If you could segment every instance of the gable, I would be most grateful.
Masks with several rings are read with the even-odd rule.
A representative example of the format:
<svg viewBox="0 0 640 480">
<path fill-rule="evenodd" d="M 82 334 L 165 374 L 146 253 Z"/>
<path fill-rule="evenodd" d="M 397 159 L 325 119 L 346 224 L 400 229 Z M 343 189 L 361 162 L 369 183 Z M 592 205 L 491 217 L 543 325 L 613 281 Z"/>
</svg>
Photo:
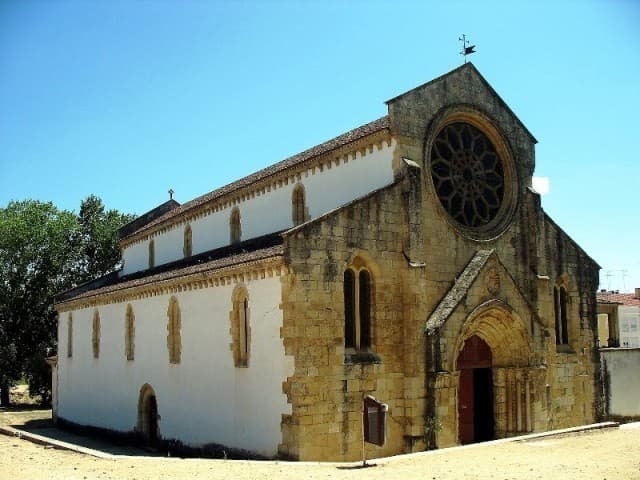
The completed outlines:
<svg viewBox="0 0 640 480">
<path fill-rule="evenodd" d="M 518 312 L 519 316 L 529 318 L 544 328 L 543 323 L 536 312 L 519 289 L 513 278 L 499 259 L 494 250 L 478 250 L 463 270 L 459 274 L 451 287 L 428 318 L 425 325 L 425 332 L 430 335 L 436 333 L 445 327 L 447 322 L 456 312 L 466 309 L 465 316 L 483 303 L 498 299 Z"/>
<path fill-rule="evenodd" d="M 530 142 L 537 143 L 536 139 L 511 109 L 478 71 L 472 63 L 467 63 L 443 75 L 387 101 L 392 132 L 415 137 L 424 137 L 424 127 L 419 119 L 430 119 L 434 117 L 445 107 L 460 104 L 468 105 L 477 108 L 505 124 L 513 123 Z M 411 116 L 416 117 L 412 122 Z"/>
</svg>

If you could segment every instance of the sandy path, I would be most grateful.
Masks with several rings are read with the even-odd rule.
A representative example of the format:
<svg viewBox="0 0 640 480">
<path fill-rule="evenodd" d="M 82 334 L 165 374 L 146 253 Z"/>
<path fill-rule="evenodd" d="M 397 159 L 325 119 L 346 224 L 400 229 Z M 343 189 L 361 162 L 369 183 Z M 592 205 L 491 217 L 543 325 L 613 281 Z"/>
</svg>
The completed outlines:
<svg viewBox="0 0 640 480">
<path fill-rule="evenodd" d="M 562 437 L 547 438 L 534 441 L 475 446 L 471 448 L 443 450 L 395 460 L 389 463 L 365 469 L 347 468 L 332 464 L 314 464 L 183 459 L 133 458 L 105 460 L 70 452 L 41 447 L 20 439 L 0 435 L 0 480 L 19 478 L 60 480 L 111 479 L 258 479 L 382 479 L 388 480 L 425 479 L 553 479 L 558 478 L 589 479 L 640 479 L 640 428 L 602 430 Z"/>
</svg>

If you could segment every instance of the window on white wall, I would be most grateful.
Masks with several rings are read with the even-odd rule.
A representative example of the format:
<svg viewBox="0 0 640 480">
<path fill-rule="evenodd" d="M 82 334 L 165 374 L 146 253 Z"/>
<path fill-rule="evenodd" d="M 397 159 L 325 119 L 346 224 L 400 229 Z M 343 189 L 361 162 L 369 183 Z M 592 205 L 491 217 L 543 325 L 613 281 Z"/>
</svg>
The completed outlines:
<svg viewBox="0 0 640 480">
<path fill-rule="evenodd" d="M 100 346 L 100 318 L 99 311 L 96 309 L 93 316 L 92 335 L 92 349 L 94 358 L 99 358 Z"/>
<path fill-rule="evenodd" d="M 126 309 L 125 322 L 125 353 L 127 361 L 134 361 L 135 351 L 135 316 L 131 304 L 128 304 Z"/>
<path fill-rule="evenodd" d="M 230 217 L 230 240 L 231 244 L 235 244 L 241 242 L 241 223 L 240 212 L 238 207 L 234 207 L 231 212 Z"/>
<path fill-rule="evenodd" d="M 305 191 L 303 184 L 297 184 L 293 190 L 292 195 L 292 217 L 293 225 L 295 226 L 299 225 L 307 220 L 308 216 L 306 204 Z"/>
<path fill-rule="evenodd" d="M 231 347 L 234 359 L 234 365 L 237 367 L 248 367 L 250 348 L 250 331 L 249 300 L 247 291 L 245 285 L 238 285 L 235 289 L 232 295 L 231 330 L 232 342 Z"/>
<path fill-rule="evenodd" d="M 71 358 L 73 354 L 73 320 L 72 313 L 69 311 L 67 319 L 67 358 Z"/>
<path fill-rule="evenodd" d="M 181 314 L 179 304 L 175 297 L 171 297 L 169 304 L 167 315 L 168 315 L 168 323 L 167 328 L 168 332 L 167 339 L 167 344 L 169 355 L 169 361 L 173 364 L 179 364 L 181 360 Z"/>
<path fill-rule="evenodd" d="M 187 258 L 192 255 L 192 230 L 190 225 L 187 225 L 184 230 L 183 251 L 184 257 Z"/>
<path fill-rule="evenodd" d="M 154 241 L 155 240 L 151 239 L 148 246 L 148 265 L 150 269 L 155 267 L 155 246 Z"/>
</svg>

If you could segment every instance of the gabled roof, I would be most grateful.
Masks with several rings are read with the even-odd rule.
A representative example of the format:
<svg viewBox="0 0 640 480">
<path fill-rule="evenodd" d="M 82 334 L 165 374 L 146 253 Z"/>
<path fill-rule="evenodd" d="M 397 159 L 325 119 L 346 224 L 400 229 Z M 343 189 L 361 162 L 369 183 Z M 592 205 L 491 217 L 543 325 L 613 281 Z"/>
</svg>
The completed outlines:
<svg viewBox="0 0 640 480">
<path fill-rule="evenodd" d="M 456 279 L 453 286 L 447 293 L 427 320 L 425 329 L 428 333 L 437 330 L 449 317 L 464 297 L 471 286 L 488 260 L 494 252 L 492 248 L 491 250 L 479 250 L 473 257 L 462 272 Z"/>
<path fill-rule="evenodd" d="M 118 291 L 152 284 L 188 276 L 222 269 L 276 257 L 281 257 L 283 253 L 283 240 L 281 231 L 235 244 L 215 249 L 184 259 L 166 264 L 150 269 L 119 277 L 116 272 L 79 286 L 55 297 L 55 304 L 61 304 L 74 300 L 98 296 Z"/>
<path fill-rule="evenodd" d="M 286 237 L 291 235 L 310 226 L 324 222 L 326 219 L 338 214 L 343 211 L 357 204 L 365 201 L 372 197 L 377 195 L 381 192 L 394 187 L 400 182 L 395 181 L 394 182 L 369 192 L 337 207 L 318 216 L 282 232 L 282 236 Z"/>
<path fill-rule="evenodd" d="M 145 224 L 136 230 L 128 232 L 121 240 L 151 229 L 156 226 L 170 219 L 181 215 L 204 204 L 220 198 L 261 180 L 301 164 L 308 160 L 341 147 L 377 132 L 389 128 L 389 119 L 387 115 L 378 119 L 352 130 L 321 144 L 304 151 L 227 185 L 217 189 L 181 205 Z"/>
<path fill-rule="evenodd" d="M 503 274 L 503 278 L 508 280 L 517 293 L 521 301 L 530 312 L 534 321 L 544 329 L 544 325 L 536 311 L 518 287 L 514 279 L 499 258 L 494 249 L 488 250 L 478 250 L 456 279 L 453 285 L 443 298 L 427 320 L 425 327 L 425 332 L 430 335 L 441 328 L 466 296 L 487 264 L 490 258 L 494 257 Z"/>
<path fill-rule="evenodd" d="M 121 227 L 118 231 L 118 238 L 121 239 L 142 228 L 157 218 L 174 209 L 179 207 L 181 204 L 171 198 L 170 200 L 158 206 Z"/>
<path fill-rule="evenodd" d="M 499 102 L 500 106 L 508 112 L 519 124 L 534 143 L 537 143 L 537 140 L 520 119 L 516 115 L 506 102 L 501 97 L 470 61 L 450 71 L 423 84 L 394 97 L 386 101 L 388 105 L 393 103 L 415 93 L 420 90 L 426 89 L 451 77 L 457 76 L 457 74 L 467 71 L 476 77 L 485 87 L 490 94 Z"/>
<path fill-rule="evenodd" d="M 601 269 L 601 266 L 588 254 L 586 252 L 572 237 L 567 234 L 565 230 L 561 227 L 543 210 L 544 219 L 548 222 L 562 234 L 579 252 L 592 262 L 597 269 Z"/>
<path fill-rule="evenodd" d="M 617 291 L 601 291 L 597 293 L 597 302 L 600 303 L 618 304 L 624 306 L 640 306 L 640 296 L 638 296 L 634 293 L 620 293 Z"/>
</svg>

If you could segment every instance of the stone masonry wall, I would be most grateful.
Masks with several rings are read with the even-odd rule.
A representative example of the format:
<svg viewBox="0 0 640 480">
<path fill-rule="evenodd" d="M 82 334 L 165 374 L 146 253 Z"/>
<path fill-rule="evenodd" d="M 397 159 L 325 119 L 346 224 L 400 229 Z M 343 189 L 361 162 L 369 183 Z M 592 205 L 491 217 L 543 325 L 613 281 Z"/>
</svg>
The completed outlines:
<svg viewBox="0 0 640 480">
<path fill-rule="evenodd" d="M 364 395 L 370 394 L 389 405 L 388 440 L 385 447 L 367 446 L 369 458 L 404 452 L 403 436 L 409 418 L 424 414 L 405 400 L 405 387 L 423 389 L 424 380 L 421 374 L 408 375 L 405 366 L 408 360 L 412 365 L 421 364 L 411 343 L 404 342 L 407 328 L 403 319 L 404 294 L 407 278 L 407 261 L 402 252 L 407 232 L 406 214 L 402 205 L 402 184 L 395 184 L 320 220 L 304 225 L 285 238 L 290 273 L 284 280 L 282 309 L 284 314 L 282 333 L 287 355 L 295 356 L 295 372 L 283 386 L 292 407 L 292 415 L 283 419 L 283 441 L 280 447 L 280 455 L 301 460 L 355 460 L 361 458 L 362 438 L 362 400 Z M 372 349 L 380 359 L 380 363 L 345 363 L 343 277 L 344 271 L 357 255 L 364 261 L 373 277 Z"/>
<path fill-rule="evenodd" d="M 424 220 L 425 272 L 426 295 L 422 297 L 426 314 L 434 309 L 467 263 L 479 249 L 494 249 L 521 292 L 546 325 L 549 338 L 545 361 L 548 365 L 550 427 L 563 427 L 595 420 L 597 407 L 594 398 L 597 359 L 595 347 L 595 296 L 599 267 L 558 227 L 542 211 L 539 196 L 530 189 L 535 160 L 534 153 L 535 140 L 507 106 L 471 65 L 459 69 L 390 101 L 389 106 L 392 133 L 398 136 L 398 156 L 412 160 L 422 166 L 422 216 Z M 508 227 L 493 238 L 474 240 L 457 230 L 438 201 L 430 178 L 427 145 L 447 115 L 471 112 L 480 124 L 497 131 L 513 164 L 512 180 L 517 183 L 514 198 L 514 210 Z M 571 352 L 563 353 L 556 352 L 553 301 L 553 286 L 563 277 L 569 288 L 569 325 Z"/>
<path fill-rule="evenodd" d="M 282 385 L 292 407 L 292 415 L 283 417 L 281 455 L 302 460 L 355 460 L 361 457 L 361 412 L 363 395 L 370 394 L 389 405 L 388 440 L 384 448 L 368 446 L 368 458 L 457 444 L 457 397 L 458 373 L 452 365 L 475 307 L 485 300 L 486 290 L 480 284 L 471 289 L 441 338 L 425 338 L 425 323 L 478 250 L 494 250 L 504 281 L 494 297 L 506 305 L 500 320 L 506 325 L 517 317 L 522 331 L 528 331 L 531 353 L 525 362 L 508 356 L 509 328 L 490 347 L 502 357 L 494 378 L 496 405 L 496 433 L 507 436 L 526 428 L 535 431 L 592 422 L 596 417 L 595 293 L 598 267 L 542 210 L 539 196 L 530 189 L 534 165 L 535 139 L 470 64 L 388 102 L 392 133 L 397 142 L 393 162 L 396 183 L 289 232 L 285 237 L 285 256 L 290 272 L 283 280 L 283 332 L 286 354 L 295 357 L 295 373 Z M 507 180 L 512 182 L 509 208 L 505 210 L 503 226 L 476 239 L 450 220 L 437 198 L 429 172 L 428 144 L 449 115 L 462 115 L 488 131 L 501 143 L 507 164 Z M 343 272 L 358 255 L 373 275 L 372 349 L 380 358 L 380 363 L 345 364 Z M 569 292 L 569 349 L 556 347 L 553 288 L 560 281 Z M 513 420 L 513 391 L 529 399 L 529 417 Z M 437 356 L 450 362 L 438 364 Z"/>
</svg>

